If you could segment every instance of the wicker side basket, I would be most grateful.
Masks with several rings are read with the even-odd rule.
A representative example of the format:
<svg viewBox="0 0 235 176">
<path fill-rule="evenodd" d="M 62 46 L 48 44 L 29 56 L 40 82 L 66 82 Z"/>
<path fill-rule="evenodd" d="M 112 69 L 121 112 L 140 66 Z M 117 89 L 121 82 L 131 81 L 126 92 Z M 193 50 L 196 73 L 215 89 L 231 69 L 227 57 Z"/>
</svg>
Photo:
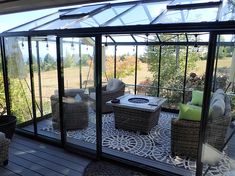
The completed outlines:
<svg viewBox="0 0 235 176">
<path fill-rule="evenodd" d="M 16 121 L 17 118 L 15 116 L 11 115 L 3 115 L 1 116 L 0 117 L 0 132 L 1 132 L 5 133 L 6 137 L 6 138 L 11 139 L 12 139 L 13 135 L 15 131 L 16 123 L 17 119 Z"/>
<path fill-rule="evenodd" d="M 0 165 L 7 165 L 8 163 L 8 152 L 9 148 L 10 140 L 6 138 L 6 139 L 0 141 Z"/>
</svg>

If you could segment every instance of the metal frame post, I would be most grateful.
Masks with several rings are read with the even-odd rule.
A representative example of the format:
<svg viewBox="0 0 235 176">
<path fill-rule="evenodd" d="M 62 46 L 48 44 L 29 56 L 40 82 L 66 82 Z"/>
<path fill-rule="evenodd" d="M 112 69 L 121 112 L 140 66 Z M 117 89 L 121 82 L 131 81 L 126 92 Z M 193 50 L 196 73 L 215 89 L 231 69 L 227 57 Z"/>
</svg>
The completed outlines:
<svg viewBox="0 0 235 176">
<path fill-rule="evenodd" d="M 159 98 L 160 90 L 160 80 L 161 66 L 161 59 L 162 47 L 160 44 L 159 49 L 159 54 L 158 67 L 158 84 L 157 91 L 157 95 Z"/>
<path fill-rule="evenodd" d="M 198 148 L 197 165 L 196 172 L 196 176 L 202 176 L 203 164 L 201 161 L 202 157 L 202 147 L 205 140 L 205 135 L 209 110 L 210 97 L 212 85 L 211 86 L 213 76 L 214 62 L 216 47 L 216 42 L 217 34 L 214 32 L 210 32 L 209 44 L 208 49 L 208 54 L 207 61 L 205 78 L 204 91 L 202 111 L 201 115 L 202 117 L 200 123 L 199 139 Z"/>
<path fill-rule="evenodd" d="M 100 159 L 102 152 L 102 100 L 101 102 L 102 98 L 102 37 L 101 35 L 97 35 L 96 37 L 95 35 L 95 57 L 94 61 L 95 69 L 95 78 L 96 96 L 96 141 L 96 158 L 99 159 Z"/>
<path fill-rule="evenodd" d="M 134 92 L 136 95 L 137 87 L 137 69 L 138 55 L 138 47 L 136 44 L 136 48 L 135 59 L 135 83 Z"/>
<path fill-rule="evenodd" d="M 188 59 L 188 53 L 189 47 L 187 44 L 186 51 L 185 65 L 184 76 L 183 91 L 183 104 L 185 101 L 185 90 L 187 78 L 187 73 Z"/>
<path fill-rule="evenodd" d="M 116 70 L 117 62 L 116 64 L 117 60 L 117 54 L 116 56 L 117 52 L 117 45 L 115 45 L 114 50 L 114 78 L 116 78 Z"/>
<path fill-rule="evenodd" d="M 80 86 L 80 90 L 82 87 L 82 59 L 81 46 L 81 42 L 79 38 L 79 58 L 80 56 L 79 65 L 79 72 Z"/>
<path fill-rule="evenodd" d="M 214 78 L 213 83 L 213 91 L 215 91 L 216 87 L 216 83 L 217 69 L 219 55 L 220 43 L 220 35 L 218 36 L 217 45 L 216 55 L 215 66 L 215 70 L 213 80 Z"/>
<path fill-rule="evenodd" d="M 34 133 L 36 136 L 37 134 L 37 129 L 36 114 L 36 102 L 35 97 L 34 82 L 33 64 L 32 55 L 32 46 L 31 37 L 28 37 L 28 47 L 29 63 L 30 78 L 31 86 L 31 93 L 32 105 L 33 117 Z"/>
<path fill-rule="evenodd" d="M 5 97 L 7 112 L 8 115 L 12 114 L 11 113 L 11 109 L 10 111 L 11 107 L 10 100 L 9 85 L 8 75 L 7 66 L 7 60 L 5 50 L 5 40 L 4 42 L 5 38 L 3 37 L 1 37 L 1 52 L 2 60 L 3 76 L 4 85 Z"/>
<path fill-rule="evenodd" d="M 40 112 L 42 118 L 43 115 L 43 110 L 42 95 L 42 89 L 41 84 L 42 86 L 41 81 L 41 73 L 40 62 L 40 58 L 39 45 L 39 41 L 36 41 L 36 50 L 37 58 L 38 72 L 38 81 L 39 91 L 40 105 L 40 109 L 41 107 Z"/>
<path fill-rule="evenodd" d="M 56 44 L 57 62 L 58 86 L 59 104 L 59 110 L 60 120 L 60 124 L 61 140 L 62 146 L 65 146 L 66 140 L 66 131 L 64 130 L 64 126 L 63 109 L 63 105 L 64 87 L 64 80 L 63 61 L 62 56 L 63 56 L 61 51 L 61 38 L 57 36 L 56 39 Z"/>
</svg>

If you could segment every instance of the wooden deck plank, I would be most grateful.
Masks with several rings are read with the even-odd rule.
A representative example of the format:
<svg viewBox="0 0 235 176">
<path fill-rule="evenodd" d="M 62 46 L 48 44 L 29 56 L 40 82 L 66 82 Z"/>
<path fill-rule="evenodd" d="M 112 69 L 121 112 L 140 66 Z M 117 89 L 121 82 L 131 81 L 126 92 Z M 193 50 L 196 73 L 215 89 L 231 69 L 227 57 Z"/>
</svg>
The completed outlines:
<svg viewBox="0 0 235 176">
<path fill-rule="evenodd" d="M 36 163 L 32 160 L 33 161 L 29 161 L 25 159 L 22 157 L 20 157 L 10 151 L 9 154 L 9 160 L 12 162 L 16 163 L 21 166 L 24 167 L 28 168 L 28 169 L 36 172 L 42 174 L 40 175 L 49 176 L 63 176 L 63 174 L 60 174 L 46 167 L 39 165 L 41 164 Z"/>
<path fill-rule="evenodd" d="M 13 171 L 13 172 L 23 176 L 42 176 L 42 175 L 27 168 L 21 166 L 12 162 L 9 162 L 9 164 L 3 168 L 7 168 L 9 170 Z"/>
<path fill-rule="evenodd" d="M 16 174 L 13 172 L 9 170 L 4 168 L 1 166 L 0 167 L 0 175 L 3 176 L 18 176 L 20 175 Z"/>
<path fill-rule="evenodd" d="M 31 154 L 31 153 L 26 151 L 20 150 L 14 147 L 12 147 L 11 146 L 10 151 L 19 156 L 19 155 L 23 158 L 29 161 L 33 161 L 38 164 L 45 167 L 46 168 L 50 169 L 60 174 L 72 176 L 77 176 L 81 175 L 82 176 L 82 173 L 75 171 L 63 166 L 62 164 L 57 164 L 53 162 L 51 162 L 45 159 L 40 158 Z"/>
<path fill-rule="evenodd" d="M 14 144 L 13 142 L 12 147 L 16 148 L 25 152 L 27 152 L 42 159 L 46 159 L 45 160 L 53 162 L 57 164 L 62 165 L 66 167 L 75 171 L 77 171 L 83 173 L 84 169 L 84 167 L 79 164 L 66 160 L 56 156 L 51 155 L 47 153 L 36 150 L 28 147 L 21 144 L 15 143 Z"/>
<path fill-rule="evenodd" d="M 68 152 L 61 148 L 56 147 L 51 145 L 42 143 L 34 140 L 17 135 L 16 134 L 11 142 L 9 152 L 9 164 L 6 166 L 0 166 L 0 176 L 66 176 L 64 175 L 73 176 L 82 176 L 85 168 L 92 161 L 88 159 Z"/>
<path fill-rule="evenodd" d="M 20 144 L 31 148 L 41 152 L 43 152 L 51 155 L 65 160 L 68 161 L 81 165 L 85 167 L 89 164 L 91 160 L 88 159 L 71 153 L 66 151 L 63 149 L 46 144 L 26 138 L 19 136 L 18 135 L 14 137 L 14 143 Z"/>
</svg>

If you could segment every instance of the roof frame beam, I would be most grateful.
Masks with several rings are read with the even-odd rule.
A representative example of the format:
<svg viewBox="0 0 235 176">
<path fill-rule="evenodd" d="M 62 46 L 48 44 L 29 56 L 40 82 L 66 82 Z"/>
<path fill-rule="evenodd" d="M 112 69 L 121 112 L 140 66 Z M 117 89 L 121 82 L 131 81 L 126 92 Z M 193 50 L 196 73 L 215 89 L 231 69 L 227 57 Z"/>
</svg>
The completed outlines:
<svg viewBox="0 0 235 176">
<path fill-rule="evenodd" d="M 206 8 L 214 7 L 218 7 L 222 2 L 223 1 L 219 1 L 217 2 L 207 2 L 203 3 L 187 4 L 181 4 L 171 5 L 167 5 L 167 9 L 170 10 L 170 9 L 175 10 L 191 9 Z"/>
</svg>

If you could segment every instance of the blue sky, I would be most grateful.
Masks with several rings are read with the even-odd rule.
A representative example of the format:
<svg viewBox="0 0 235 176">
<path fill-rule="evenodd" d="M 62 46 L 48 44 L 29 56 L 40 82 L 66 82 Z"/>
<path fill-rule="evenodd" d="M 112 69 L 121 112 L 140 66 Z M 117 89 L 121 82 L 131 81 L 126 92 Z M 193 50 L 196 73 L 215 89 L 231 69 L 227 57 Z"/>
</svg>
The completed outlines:
<svg viewBox="0 0 235 176">
<path fill-rule="evenodd" d="M 4 15 L 0 15 L 0 32 L 2 32 L 4 31 L 20 25 L 33 20 L 41 17 L 54 12 L 58 10 L 57 8 L 52 8 L 54 9 L 49 9 L 33 11 L 24 12 L 11 14 Z"/>
</svg>

